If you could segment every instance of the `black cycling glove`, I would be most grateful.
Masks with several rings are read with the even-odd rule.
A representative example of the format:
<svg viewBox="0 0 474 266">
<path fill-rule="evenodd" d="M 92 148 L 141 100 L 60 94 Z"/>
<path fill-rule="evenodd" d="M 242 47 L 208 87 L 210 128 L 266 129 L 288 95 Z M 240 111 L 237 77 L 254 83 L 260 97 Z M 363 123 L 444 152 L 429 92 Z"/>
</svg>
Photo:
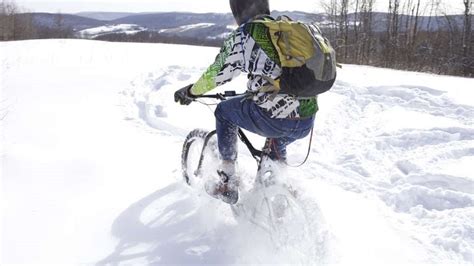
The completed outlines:
<svg viewBox="0 0 474 266">
<path fill-rule="evenodd" d="M 192 103 L 196 97 L 195 96 L 191 94 L 190 89 L 192 88 L 193 84 L 191 84 L 175 92 L 174 97 L 175 102 L 178 102 L 182 105 L 188 105 Z"/>
</svg>

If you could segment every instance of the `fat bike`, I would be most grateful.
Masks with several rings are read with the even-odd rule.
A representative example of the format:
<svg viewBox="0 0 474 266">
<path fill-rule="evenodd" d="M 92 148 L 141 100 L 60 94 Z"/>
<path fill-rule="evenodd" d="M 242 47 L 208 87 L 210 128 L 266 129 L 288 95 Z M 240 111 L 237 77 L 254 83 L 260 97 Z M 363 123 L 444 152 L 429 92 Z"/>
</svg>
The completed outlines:
<svg viewBox="0 0 474 266">
<path fill-rule="evenodd" d="M 251 155 L 257 163 L 257 172 L 252 186 L 246 191 L 239 191 L 239 201 L 230 207 L 236 219 L 249 222 L 269 234 L 273 241 L 279 245 L 287 245 L 293 242 L 300 242 L 308 235 L 307 220 L 305 213 L 298 198 L 297 193 L 281 176 L 278 170 L 282 165 L 269 159 L 270 149 L 265 145 L 262 150 L 256 149 L 242 129 L 238 129 L 238 138 L 248 149 Z M 216 131 L 209 131 L 201 129 L 195 129 L 188 134 L 183 145 L 181 157 L 183 178 L 186 183 L 196 189 L 202 189 L 205 182 L 217 177 L 217 167 L 219 163 L 217 144 Z M 227 91 L 219 94 L 198 96 L 195 101 L 201 98 L 210 98 L 223 101 L 231 97 L 240 96 L 234 91 Z"/>
</svg>

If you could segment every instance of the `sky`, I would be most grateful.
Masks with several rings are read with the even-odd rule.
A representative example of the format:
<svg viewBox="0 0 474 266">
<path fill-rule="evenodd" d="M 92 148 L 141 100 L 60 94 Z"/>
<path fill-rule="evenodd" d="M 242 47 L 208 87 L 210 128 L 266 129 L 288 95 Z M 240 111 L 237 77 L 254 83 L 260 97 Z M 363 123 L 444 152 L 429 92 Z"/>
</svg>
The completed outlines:
<svg viewBox="0 0 474 266">
<path fill-rule="evenodd" d="M 157 12 L 176 11 L 195 12 L 199 13 L 210 12 L 216 12 L 223 13 L 230 12 L 228 0 L 126 0 L 84 0 L 78 1 L 72 0 L 17 0 L 16 3 L 32 12 L 49 12 L 74 13 L 87 11 L 128 12 Z M 271 10 L 289 11 L 324 12 L 321 6 L 321 0 L 270 0 Z M 445 12 L 449 14 L 456 13 L 462 13 L 462 0 L 442 0 Z M 388 0 L 376 0 L 378 12 L 387 10 Z M 423 6 L 431 0 L 422 0 Z"/>
</svg>

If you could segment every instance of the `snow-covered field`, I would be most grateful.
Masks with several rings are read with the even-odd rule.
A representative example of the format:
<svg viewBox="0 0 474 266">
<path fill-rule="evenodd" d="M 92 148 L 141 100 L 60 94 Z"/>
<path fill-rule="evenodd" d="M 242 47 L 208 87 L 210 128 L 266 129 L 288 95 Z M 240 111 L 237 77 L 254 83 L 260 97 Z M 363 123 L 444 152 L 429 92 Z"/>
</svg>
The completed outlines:
<svg viewBox="0 0 474 266">
<path fill-rule="evenodd" d="M 194 29 L 207 28 L 215 25 L 215 23 L 198 23 L 196 24 L 186 25 L 175 28 L 167 29 L 163 29 L 158 32 L 160 33 L 175 33 L 188 31 Z"/>
<path fill-rule="evenodd" d="M 115 24 L 113 25 L 109 25 L 92 28 L 86 29 L 78 32 L 78 35 L 82 38 L 95 38 L 102 35 L 109 34 L 117 33 L 134 34 L 147 30 L 145 28 L 135 24 Z"/>
<path fill-rule="evenodd" d="M 111 265 L 268 263 L 369 265 L 404 264 L 473 264 L 474 236 L 474 79 L 469 79 L 347 65 L 340 71 L 335 89 L 321 96 L 310 160 L 304 167 L 287 169 L 290 184 L 297 189 L 309 218 L 308 225 L 327 236 L 323 242 L 317 241 L 318 235 L 301 242 L 297 252 L 276 247 L 265 234 L 248 224 L 235 220 L 227 206 L 187 187 L 181 180 L 180 151 L 186 133 L 195 128 L 212 129 L 214 124 L 212 108 L 198 104 L 185 107 L 173 103 L 173 91 L 195 81 L 214 58 L 218 49 L 187 46 L 156 44 L 111 43 L 81 40 L 44 40 L 0 43 L 0 82 L 1 180 L 1 264 L 50 264 L 54 263 Z M 255 164 L 242 146 L 239 170 L 248 179 L 255 170 Z M 289 147 L 292 164 L 303 160 L 308 142 L 306 138 Z M 245 76 L 223 89 L 245 90 Z M 256 143 L 263 144 L 263 139 L 251 136 Z M 311 212 L 320 209 L 321 216 Z"/>
</svg>

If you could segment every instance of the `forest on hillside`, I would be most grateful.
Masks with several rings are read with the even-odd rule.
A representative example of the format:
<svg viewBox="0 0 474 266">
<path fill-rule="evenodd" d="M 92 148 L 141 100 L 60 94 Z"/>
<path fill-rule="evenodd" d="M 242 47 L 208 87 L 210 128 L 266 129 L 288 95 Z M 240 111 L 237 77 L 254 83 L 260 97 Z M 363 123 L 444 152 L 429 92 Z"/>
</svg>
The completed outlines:
<svg viewBox="0 0 474 266">
<path fill-rule="evenodd" d="M 387 0 L 322 0 L 316 10 L 324 10 L 327 21 L 321 27 L 323 31 L 337 51 L 338 62 L 345 63 L 369 65 L 399 69 L 470 77 L 474 77 L 474 62 L 472 14 L 472 0 L 448 0 L 452 3 L 456 1 L 464 10 L 462 16 L 449 16 L 443 7 L 447 0 L 431 0 L 422 5 L 420 0 L 388 0 L 388 7 L 387 12 L 377 12 L 374 7 L 377 1 L 387 1 Z M 32 13 L 27 13 L 13 1 L 3 0 L 0 4 L 0 41 L 51 38 L 78 38 L 73 29 L 64 22 L 66 14 L 55 14 L 53 23 L 47 26 L 36 23 Z M 185 36 L 169 36 L 150 30 L 133 34 L 118 33 L 99 36 L 98 40 L 126 42 L 154 42 L 214 46 L 222 45 L 222 39 L 211 39 L 204 36 L 200 38 Z"/>
<path fill-rule="evenodd" d="M 325 31 L 337 51 L 338 60 L 344 63 L 361 64 L 408 70 L 474 77 L 474 62 L 472 30 L 472 0 L 454 0 L 464 7 L 463 21 L 459 23 L 453 22 L 453 17 L 447 15 L 443 9 L 443 4 L 446 0 L 432 0 L 425 6 L 421 6 L 421 0 L 388 0 L 388 11 L 382 14 L 374 11 L 375 2 L 380 0 L 326 0 L 322 5 L 332 23 Z M 382 29 L 374 29 L 374 25 L 383 25 Z M 438 27 L 434 27 L 435 21 Z M 422 28 L 422 24 L 427 26 Z"/>
</svg>

